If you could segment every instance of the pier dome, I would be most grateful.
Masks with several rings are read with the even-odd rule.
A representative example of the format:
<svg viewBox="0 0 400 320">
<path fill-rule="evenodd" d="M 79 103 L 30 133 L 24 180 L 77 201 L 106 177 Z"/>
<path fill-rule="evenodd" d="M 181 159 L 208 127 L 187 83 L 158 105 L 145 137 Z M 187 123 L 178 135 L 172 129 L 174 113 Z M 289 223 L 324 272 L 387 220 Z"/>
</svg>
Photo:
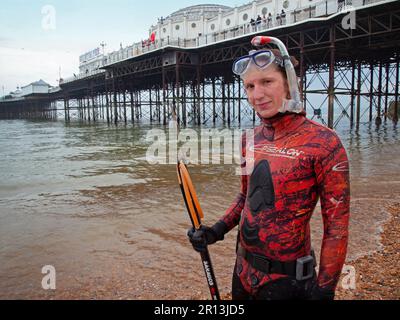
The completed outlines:
<svg viewBox="0 0 400 320">
<path fill-rule="evenodd" d="M 198 16 L 203 15 L 207 18 L 216 16 L 220 10 L 222 12 L 228 11 L 233 9 L 232 8 L 228 6 L 221 5 L 215 4 L 199 4 L 201 5 L 196 5 L 187 7 L 174 12 L 167 17 L 167 19 L 170 18 L 182 18 L 185 16 Z"/>
<path fill-rule="evenodd" d="M 183 8 L 172 13 L 165 18 L 159 18 L 157 25 L 151 26 L 149 35 L 153 34 L 153 37 L 157 40 L 171 44 L 171 40 L 176 42 L 179 39 L 194 39 L 199 36 L 208 32 L 207 23 L 213 24 L 213 28 L 214 30 L 219 18 L 228 14 L 234 10 L 233 8 L 228 6 L 215 4 L 200 4 Z"/>
</svg>

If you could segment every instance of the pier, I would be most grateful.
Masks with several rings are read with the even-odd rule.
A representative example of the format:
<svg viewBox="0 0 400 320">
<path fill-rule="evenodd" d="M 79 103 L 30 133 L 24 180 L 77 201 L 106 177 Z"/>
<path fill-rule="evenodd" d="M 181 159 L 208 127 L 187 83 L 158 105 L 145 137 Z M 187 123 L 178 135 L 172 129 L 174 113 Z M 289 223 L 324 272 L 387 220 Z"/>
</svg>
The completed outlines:
<svg viewBox="0 0 400 320">
<path fill-rule="evenodd" d="M 379 123 L 388 119 L 397 122 L 399 110 L 400 14 L 400 1 L 346 1 L 347 6 L 339 9 L 337 0 L 323 0 L 298 10 L 288 11 L 285 23 L 271 25 L 261 24 L 254 27 L 250 24 L 233 25 L 216 33 L 202 34 L 195 38 L 165 38 L 143 46 L 133 46 L 107 56 L 99 68 L 60 82 L 59 88 L 52 89 L 46 94 L 33 94 L 26 97 L 0 100 L 0 119 L 24 118 L 55 119 L 62 117 L 67 121 L 78 120 L 91 122 L 104 121 L 111 124 L 145 122 L 166 124 L 170 118 L 170 108 L 174 107 L 182 124 L 213 125 L 220 123 L 228 125 L 239 125 L 244 122 L 255 122 L 256 116 L 246 99 L 240 79 L 231 73 L 232 62 L 237 58 L 248 53 L 251 48 L 250 41 L 254 36 L 267 34 L 280 39 L 286 44 L 290 54 L 298 58 L 300 65 L 298 69 L 304 104 L 308 116 L 334 129 L 339 125 L 356 126 L 363 122 Z"/>
</svg>

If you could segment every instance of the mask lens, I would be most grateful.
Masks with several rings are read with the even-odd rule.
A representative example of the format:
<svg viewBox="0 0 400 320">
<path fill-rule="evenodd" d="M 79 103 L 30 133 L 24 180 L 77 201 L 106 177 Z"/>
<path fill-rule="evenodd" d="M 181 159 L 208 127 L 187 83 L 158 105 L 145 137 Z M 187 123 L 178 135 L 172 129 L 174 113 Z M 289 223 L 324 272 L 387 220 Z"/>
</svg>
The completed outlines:
<svg viewBox="0 0 400 320">
<path fill-rule="evenodd" d="M 248 66 L 250 59 L 250 57 L 244 57 L 246 58 L 242 58 L 236 61 L 233 66 L 233 72 L 238 75 L 239 75 L 243 74 Z"/>
<path fill-rule="evenodd" d="M 270 51 L 264 51 L 266 52 L 261 52 L 259 53 L 254 55 L 253 58 L 256 65 L 261 68 L 265 68 L 266 67 L 273 62 L 274 58 L 274 57 Z"/>
</svg>

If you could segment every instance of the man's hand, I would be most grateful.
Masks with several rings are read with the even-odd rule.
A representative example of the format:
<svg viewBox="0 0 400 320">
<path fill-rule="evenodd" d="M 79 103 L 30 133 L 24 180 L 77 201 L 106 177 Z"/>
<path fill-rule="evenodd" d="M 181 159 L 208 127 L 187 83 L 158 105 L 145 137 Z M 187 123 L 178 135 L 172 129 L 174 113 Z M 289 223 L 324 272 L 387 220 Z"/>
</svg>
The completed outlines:
<svg viewBox="0 0 400 320">
<path fill-rule="evenodd" d="M 207 246 L 224 239 L 224 234 L 226 233 L 227 227 L 225 223 L 220 221 L 211 227 L 202 226 L 197 231 L 193 228 L 189 229 L 187 234 L 192 245 L 196 252 L 203 252 L 206 250 Z"/>
</svg>

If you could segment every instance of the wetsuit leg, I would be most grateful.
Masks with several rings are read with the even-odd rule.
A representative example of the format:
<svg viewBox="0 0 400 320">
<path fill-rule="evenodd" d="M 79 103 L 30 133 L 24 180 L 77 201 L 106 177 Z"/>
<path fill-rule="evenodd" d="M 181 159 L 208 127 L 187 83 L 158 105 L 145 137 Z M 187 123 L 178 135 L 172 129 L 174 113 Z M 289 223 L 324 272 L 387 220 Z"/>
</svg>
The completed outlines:
<svg viewBox="0 0 400 320">
<path fill-rule="evenodd" d="M 292 277 L 288 277 L 279 279 L 269 282 L 260 288 L 257 293 L 255 299 L 260 300 L 307 300 L 311 298 L 311 292 L 313 284 L 316 280 L 316 278 L 304 281 L 299 281 Z"/>
<path fill-rule="evenodd" d="M 313 287 L 316 283 L 317 279 L 317 276 L 315 272 L 313 278 L 309 279 L 310 280 L 298 282 L 298 287 L 297 298 L 295 299 L 302 300 L 310 300 L 311 298 L 312 291 Z"/>
<path fill-rule="evenodd" d="M 256 295 L 256 300 L 294 300 L 296 297 L 297 287 L 296 280 L 289 278 L 276 279 L 278 280 L 271 281 L 266 284 L 259 289 Z"/>
<path fill-rule="evenodd" d="M 232 279 L 232 300 L 252 300 L 252 298 L 250 294 L 246 291 L 241 282 L 240 278 L 237 274 L 236 272 L 237 268 L 236 264 L 235 266 Z"/>
</svg>

